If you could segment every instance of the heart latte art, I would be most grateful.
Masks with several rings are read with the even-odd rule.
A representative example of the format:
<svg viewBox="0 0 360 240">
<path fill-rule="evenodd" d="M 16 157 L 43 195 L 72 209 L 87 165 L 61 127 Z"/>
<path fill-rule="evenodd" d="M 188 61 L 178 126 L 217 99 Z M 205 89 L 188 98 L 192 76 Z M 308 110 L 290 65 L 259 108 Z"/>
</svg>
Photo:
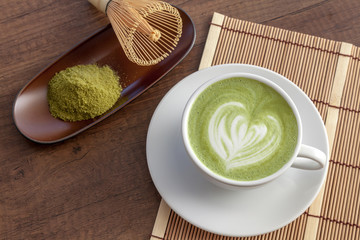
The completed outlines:
<svg viewBox="0 0 360 240">
<path fill-rule="evenodd" d="M 263 121 L 259 121 L 252 123 L 249 115 L 244 105 L 238 102 L 229 102 L 221 105 L 211 117 L 209 124 L 208 131 L 209 139 L 211 146 L 223 161 L 227 170 L 238 167 L 255 163 L 263 160 L 271 156 L 279 146 L 281 142 L 281 126 L 278 120 L 274 117 L 270 115 L 266 115 Z M 238 112 L 240 114 L 233 116 L 233 112 Z M 233 111 L 231 110 L 238 107 L 237 111 Z"/>
<path fill-rule="evenodd" d="M 197 98 L 191 108 L 188 123 L 188 134 L 191 146 L 197 156 L 209 169 L 218 174 L 231 179 L 246 181 L 259 179 L 270 175 L 278 170 L 291 159 L 296 146 L 297 136 L 297 121 L 291 108 L 283 97 L 272 88 L 255 80 L 237 77 L 219 81 L 206 88 Z"/>
</svg>

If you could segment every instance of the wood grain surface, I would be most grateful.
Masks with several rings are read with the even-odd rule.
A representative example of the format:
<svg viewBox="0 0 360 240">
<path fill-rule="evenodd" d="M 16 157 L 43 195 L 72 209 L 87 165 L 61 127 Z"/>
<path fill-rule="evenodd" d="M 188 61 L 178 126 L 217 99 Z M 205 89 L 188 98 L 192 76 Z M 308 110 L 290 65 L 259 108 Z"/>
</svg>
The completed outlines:
<svg viewBox="0 0 360 240">
<path fill-rule="evenodd" d="M 161 198 L 153 185 L 146 163 L 146 134 L 151 117 L 157 105 L 168 90 L 183 78 L 198 69 L 212 16 L 214 11 L 236 18 L 287 29 L 360 46 L 360 1 L 356 0 L 303 0 L 257 0 L 253 1 L 209 0 L 190 1 L 174 0 L 169 2 L 185 10 L 193 19 L 197 32 L 197 38 L 193 50 L 177 67 L 150 89 L 120 111 L 93 127 L 73 138 L 60 143 L 49 145 L 36 144 L 26 139 L 17 130 L 12 119 L 12 107 L 17 93 L 32 77 L 70 48 L 104 25 L 108 24 L 108 20 L 85 0 L 65 0 L 59 1 L 51 0 L 25 1 L 15 0 L 13 1 L 0 1 L 0 193 L 0 239 L 149 239 L 154 223 Z"/>
</svg>

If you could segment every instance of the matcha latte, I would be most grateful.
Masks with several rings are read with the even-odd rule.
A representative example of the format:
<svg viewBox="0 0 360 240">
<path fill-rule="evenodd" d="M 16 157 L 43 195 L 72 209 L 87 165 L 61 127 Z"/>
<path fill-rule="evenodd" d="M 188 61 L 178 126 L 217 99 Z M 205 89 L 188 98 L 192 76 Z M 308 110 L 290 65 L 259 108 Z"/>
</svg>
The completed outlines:
<svg viewBox="0 0 360 240">
<path fill-rule="evenodd" d="M 277 91 L 265 84 L 255 80 L 241 77 L 233 77 L 213 83 L 198 95 L 191 107 L 188 119 L 187 132 L 191 147 L 202 163 L 213 172 L 226 178 L 241 181 L 250 181 L 260 179 L 271 175 L 283 167 L 293 156 L 298 141 L 298 127 L 296 118 L 291 108 L 287 102 Z"/>
</svg>

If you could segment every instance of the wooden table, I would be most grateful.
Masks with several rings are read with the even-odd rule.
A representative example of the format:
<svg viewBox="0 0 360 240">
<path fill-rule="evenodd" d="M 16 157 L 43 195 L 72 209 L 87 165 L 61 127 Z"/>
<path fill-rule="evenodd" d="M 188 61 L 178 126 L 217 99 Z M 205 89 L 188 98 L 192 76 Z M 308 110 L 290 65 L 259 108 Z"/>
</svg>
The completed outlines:
<svg viewBox="0 0 360 240">
<path fill-rule="evenodd" d="M 53 1 L 0 1 L 0 79 L 1 83 L 0 108 L 0 239 L 149 239 L 161 198 L 153 184 L 146 164 L 146 138 L 148 126 L 156 106 L 169 89 L 184 77 L 197 70 L 205 43 L 212 15 L 214 11 L 233 17 L 349 43 L 360 46 L 360 1 L 356 0 L 317 1 L 313 0 L 300 1 L 270 0 L 251 1 L 213 0 L 186 1 L 174 0 L 169 2 L 182 8 L 193 18 L 197 31 L 197 38 L 193 49 L 187 57 L 165 77 L 143 94 L 116 114 L 73 138 L 57 144 L 43 145 L 31 142 L 25 138 L 17 131 L 12 118 L 12 106 L 17 93 L 34 75 L 78 42 L 108 23 L 107 19 L 86 1 Z"/>
</svg>

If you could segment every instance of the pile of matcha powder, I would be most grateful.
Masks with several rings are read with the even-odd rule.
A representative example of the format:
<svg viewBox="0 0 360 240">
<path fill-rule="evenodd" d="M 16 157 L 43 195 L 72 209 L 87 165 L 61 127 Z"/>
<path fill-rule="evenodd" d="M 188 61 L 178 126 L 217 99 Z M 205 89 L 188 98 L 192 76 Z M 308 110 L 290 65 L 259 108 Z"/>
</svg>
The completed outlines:
<svg viewBox="0 0 360 240">
<path fill-rule="evenodd" d="M 122 89 L 119 83 L 119 78 L 115 72 L 108 66 L 104 66 L 100 67 L 94 64 L 92 65 L 79 65 L 68 68 L 57 73 L 55 75 L 50 81 L 48 87 L 48 94 L 47 96 L 51 115 L 65 121 L 77 121 L 91 119 L 103 114 L 111 108 L 117 101 L 120 96 Z"/>
</svg>

